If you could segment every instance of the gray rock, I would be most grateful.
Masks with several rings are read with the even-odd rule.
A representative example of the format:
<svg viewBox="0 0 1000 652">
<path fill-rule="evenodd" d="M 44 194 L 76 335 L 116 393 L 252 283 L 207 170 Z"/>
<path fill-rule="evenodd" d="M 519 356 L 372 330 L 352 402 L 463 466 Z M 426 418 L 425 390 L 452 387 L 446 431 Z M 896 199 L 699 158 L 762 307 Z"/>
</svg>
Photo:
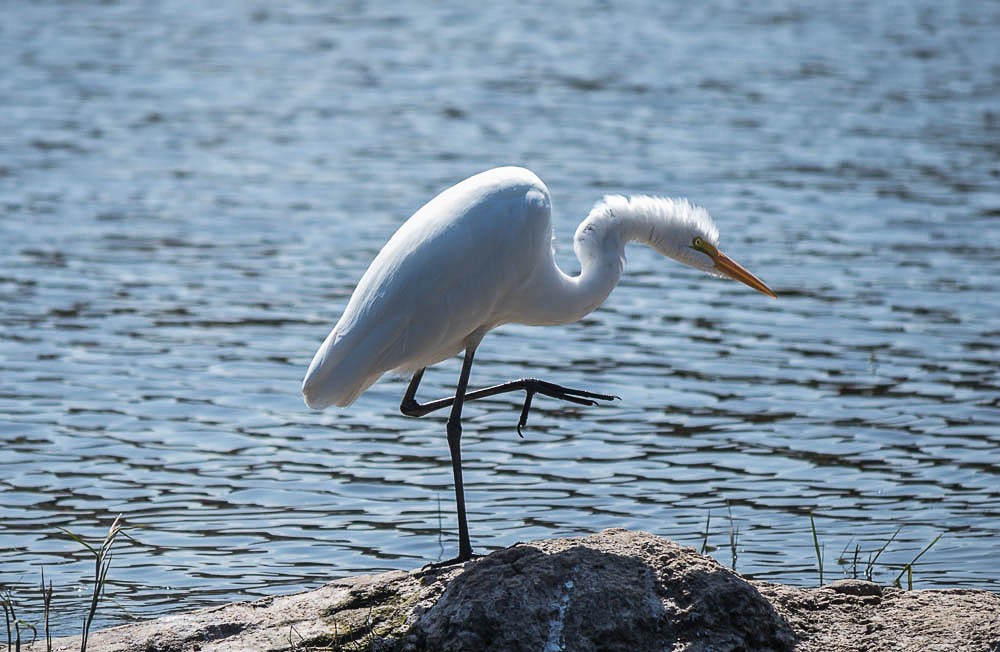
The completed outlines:
<svg viewBox="0 0 1000 652">
<path fill-rule="evenodd" d="M 847 579 L 814 590 L 746 580 L 692 549 L 646 533 L 609 530 L 593 536 L 519 544 L 459 566 L 347 578 L 312 591 L 222 606 L 99 631 L 90 635 L 90 652 L 197 652 L 316 650 L 387 652 L 531 651 L 536 652 L 638 651 L 691 652 L 792 650 L 796 652 L 921 651 L 1000 652 L 1000 596 L 991 592 L 964 590 L 908 591 Z M 55 640 L 53 650 L 79 650 L 79 637 Z M 27 650 L 45 650 L 40 641 Z"/>
<path fill-rule="evenodd" d="M 610 530 L 591 537 L 521 544 L 490 555 L 451 582 L 442 596 L 413 626 L 419 648 L 447 652 L 555 652 L 559 650 L 645 652 L 681 649 L 693 652 L 715 650 L 788 650 L 795 644 L 792 630 L 755 588 L 713 560 L 673 542 L 644 533 Z"/>
</svg>

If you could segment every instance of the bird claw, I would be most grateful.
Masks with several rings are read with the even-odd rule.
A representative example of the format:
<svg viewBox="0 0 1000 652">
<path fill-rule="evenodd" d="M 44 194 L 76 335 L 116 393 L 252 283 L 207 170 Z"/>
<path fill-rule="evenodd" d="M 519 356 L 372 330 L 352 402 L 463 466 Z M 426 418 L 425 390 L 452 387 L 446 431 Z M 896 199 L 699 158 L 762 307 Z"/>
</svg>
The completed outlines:
<svg viewBox="0 0 1000 652">
<path fill-rule="evenodd" d="M 482 555 L 473 553 L 469 559 L 463 559 L 460 557 L 456 557 L 448 560 L 426 564 L 420 568 L 420 572 L 428 572 L 442 569 L 457 565 L 464 564 L 469 561 L 473 561 L 482 557 Z"/>
<path fill-rule="evenodd" d="M 524 438 L 522 430 L 527 424 L 527 420 L 534 395 L 538 393 L 560 400 L 586 406 L 597 406 L 601 400 L 607 401 L 620 400 L 619 396 L 602 394 L 560 386 L 549 382 L 536 379 L 525 379 L 525 399 L 516 429 L 519 437 Z"/>
<path fill-rule="evenodd" d="M 517 426 L 517 434 L 522 440 L 524 437 L 521 429 L 527 425 L 527 420 L 533 398 L 535 391 L 528 389 L 526 393 L 525 399 Z"/>
</svg>

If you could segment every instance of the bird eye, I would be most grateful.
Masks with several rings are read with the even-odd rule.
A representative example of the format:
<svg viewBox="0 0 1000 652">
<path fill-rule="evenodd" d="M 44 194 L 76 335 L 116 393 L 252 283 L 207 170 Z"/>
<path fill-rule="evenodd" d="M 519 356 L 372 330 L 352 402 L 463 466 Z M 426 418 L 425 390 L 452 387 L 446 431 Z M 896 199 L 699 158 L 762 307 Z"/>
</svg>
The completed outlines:
<svg viewBox="0 0 1000 652">
<path fill-rule="evenodd" d="M 692 248 L 700 251 L 704 251 L 704 244 L 703 240 L 699 237 L 694 237 L 692 244 Z"/>
</svg>

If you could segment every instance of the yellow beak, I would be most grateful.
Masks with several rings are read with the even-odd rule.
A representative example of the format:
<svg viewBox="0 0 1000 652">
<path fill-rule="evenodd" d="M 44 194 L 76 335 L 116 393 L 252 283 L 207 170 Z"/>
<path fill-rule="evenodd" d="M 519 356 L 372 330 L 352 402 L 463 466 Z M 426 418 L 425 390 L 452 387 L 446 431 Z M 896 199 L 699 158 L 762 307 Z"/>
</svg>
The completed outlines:
<svg viewBox="0 0 1000 652">
<path fill-rule="evenodd" d="M 762 281 L 738 263 L 730 258 L 722 252 L 713 247 L 711 251 L 705 251 L 713 260 L 717 271 L 730 278 L 741 282 L 752 288 L 773 298 L 777 298 L 777 295 Z"/>
</svg>

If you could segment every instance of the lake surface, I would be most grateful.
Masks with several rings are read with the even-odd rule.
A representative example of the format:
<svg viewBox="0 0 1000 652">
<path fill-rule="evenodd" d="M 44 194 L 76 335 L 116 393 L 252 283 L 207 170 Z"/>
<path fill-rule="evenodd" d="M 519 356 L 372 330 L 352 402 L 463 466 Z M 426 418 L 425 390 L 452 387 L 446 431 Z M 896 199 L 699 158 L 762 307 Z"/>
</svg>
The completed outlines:
<svg viewBox="0 0 1000 652">
<path fill-rule="evenodd" d="M 529 374 L 622 397 L 611 405 L 579 409 L 539 397 L 523 441 L 515 433 L 519 397 L 468 405 L 463 445 L 472 543 L 481 553 L 519 541 L 627 527 L 671 537 L 733 564 L 730 531 L 736 531 L 736 570 L 756 578 L 810 586 L 819 582 L 809 515 L 813 513 L 828 580 L 859 573 L 886 542 L 872 577 L 886 583 L 940 533 L 914 570 L 914 586 L 1000 589 L 1000 47 L 1000 4 L 978 2 L 764 3 L 554 2 L 469 8 L 460 3 L 7 2 L 0 25 L 0 582 L 37 623 L 40 570 L 55 585 L 54 632 L 76 632 L 89 598 L 92 560 L 60 527 L 97 542 L 119 512 L 136 541 L 119 540 L 97 625 L 313 586 L 343 575 L 414 567 L 454 555 L 457 536 L 443 415 L 411 420 L 397 411 L 406 380 L 386 378 L 348 409 L 310 412 L 298 394 L 304 370 L 371 258 L 401 222 L 441 188 L 496 164 L 520 164 L 536 170 L 553 193 L 558 258 L 567 270 L 577 269 L 569 243 L 576 224 L 604 192 L 684 195 L 710 209 L 721 229 L 723 248 L 776 289 L 778 301 L 633 248 L 622 283 L 602 308 L 577 325 L 543 328 L 504 326 L 483 341 L 471 382 L 486 385 Z M 455 359 L 427 371 L 420 395 L 429 399 L 451 393 L 460 366 Z"/>
</svg>

